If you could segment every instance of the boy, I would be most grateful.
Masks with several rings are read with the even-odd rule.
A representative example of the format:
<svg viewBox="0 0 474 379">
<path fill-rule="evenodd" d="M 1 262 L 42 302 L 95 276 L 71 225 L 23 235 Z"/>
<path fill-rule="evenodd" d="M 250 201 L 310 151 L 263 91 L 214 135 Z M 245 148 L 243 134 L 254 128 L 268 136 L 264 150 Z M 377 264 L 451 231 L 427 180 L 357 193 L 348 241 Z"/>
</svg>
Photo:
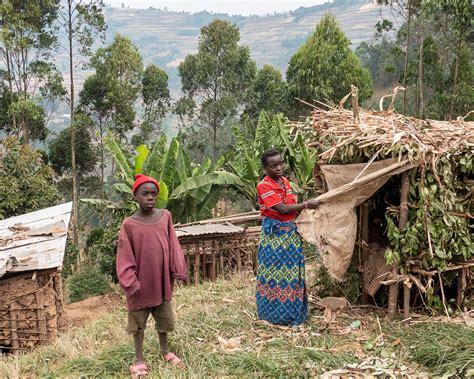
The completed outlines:
<svg viewBox="0 0 474 379">
<path fill-rule="evenodd" d="M 167 333 L 174 330 L 174 317 L 171 299 L 174 280 L 186 280 L 187 276 L 185 260 L 174 229 L 170 211 L 155 208 L 156 199 L 159 192 L 159 184 L 153 177 L 142 175 L 137 175 L 132 188 L 135 200 L 139 203 L 139 210 L 133 215 L 123 221 L 120 231 L 117 254 L 116 270 L 120 284 L 126 293 L 128 312 L 128 321 L 127 332 L 133 335 L 135 350 L 135 362 L 129 367 L 133 377 L 137 378 L 148 374 L 148 367 L 144 360 L 143 353 L 144 331 L 148 317 L 152 313 L 159 337 L 161 354 L 166 361 L 180 368 L 184 367 L 183 362 L 176 355 L 169 351 Z"/>
</svg>

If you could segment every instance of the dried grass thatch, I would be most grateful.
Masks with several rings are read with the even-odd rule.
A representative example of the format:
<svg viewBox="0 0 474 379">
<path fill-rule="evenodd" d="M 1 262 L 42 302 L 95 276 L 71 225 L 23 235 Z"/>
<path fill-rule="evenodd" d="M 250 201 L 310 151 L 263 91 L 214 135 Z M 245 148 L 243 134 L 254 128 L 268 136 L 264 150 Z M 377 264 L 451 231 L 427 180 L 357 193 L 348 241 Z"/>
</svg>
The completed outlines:
<svg viewBox="0 0 474 379">
<path fill-rule="evenodd" d="M 309 126 L 307 122 L 300 122 L 293 125 L 304 130 L 310 146 L 317 147 L 321 150 L 320 157 L 321 161 L 328 162 L 343 149 L 353 145 L 355 149 L 363 151 L 374 151 L 379 157 L 405 154 L 416 158 L 438 157 L 449 152 L 462 150 L 467 148 L 472 151 L 474 144 L 474 122 L 465 121 L 466 117 L 451 121 L 422 120 L 398 114 L 392 111 L 371 111 L 359 108 L 353 111 L 342 108 L 330 108 L 326 110 L 320 107 L 314 107 Z"/>
</svg>

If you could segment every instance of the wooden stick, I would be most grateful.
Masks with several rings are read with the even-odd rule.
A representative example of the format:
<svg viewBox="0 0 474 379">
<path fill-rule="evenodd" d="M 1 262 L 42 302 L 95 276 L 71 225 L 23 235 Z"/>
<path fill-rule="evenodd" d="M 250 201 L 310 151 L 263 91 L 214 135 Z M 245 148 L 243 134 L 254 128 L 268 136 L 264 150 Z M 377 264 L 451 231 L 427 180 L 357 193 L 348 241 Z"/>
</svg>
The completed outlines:
<svg viewBox="0 0 474 379">
<path fill-rule="evenodd" d="M 458 308 L 458 309 L 462 309 L 462 302 L 463 300 L 465 287 L 466 281 L 465 276 L 466 278 L 466 269 L 462 269 L 458 271 L 457 289 L 456 304 Z"/>
<path fill-rule="evenodd" d="M 37 312 L 37 316 L 39 320 L 38 323 L 38 328 L 41 333 L 40 338 L 40 342 L 42 345 L 46 343 L 46 336 L 47 332 L 46 321 L 44 306 L 44 290 L 35 293 L 35 297 L 37 306 L 38 307 Z"/>
<path fill-rule="evenodd" d="M 14 307 L 14 303 L 10 304 L 10 323 L 11 333 L 12 351 L 14 355 L 18 355 L 19 349 L 19 342 L 17 330 L 17 326 L 16 313 Z"/>
<path fill-rule="evenodd" d="M 404 297 L 404 301 L 403 305 L 404 317 L 406 319 L 410 317 L 410 296 L 411 286 L 405 282 L 403 283 L 404 293 L 403 291 Z"/>
<path fill-rule="evenodd" d="M 197 285 L 199 284 L 200 264 L 200 258 L 199 247 L 199 243 L 195 243 L 194 248 L 195 252 L 194 271 L 194 284 Z"/>
<path fill-rule="evenodd" d="M 473 267 L 474 266 L 474 262 L 470 261 L 468 261 L 463 264 L 461 264 L 453 266 L 449 266 L 439 271 L 443 272 L 459 270 L 465 268 Z M 415 268 L 410 268 L 411 273 L 412 272 L 417 273 L 427 276 L 436 276 L 438 271 L 428 271 L 414 267 Z"/>
<path fill-rule="evenodd" d="M 203 280 L 207 279 L 208 277 L 207 268 L 207 264 L 206 247 L 204 242 L 202 245 L 202 276 Z"/>
<path fill-rule="evenodd" d="M 224 243 L 221 241 L 219 241 L 219 274 L 223 279 L 224 275 Z"/>
<path fill-rule="evenodd" d="M 211 265 L 211 280 L 215 280 L 217 276 L 216 269 L 216 242 L 214 239 L 212 242 Z"/>
<path fill-rule="evenodd" d="M 367 246 L 369 242 L 369 204 L 366 202 L 361 205 L 362 231 L 362 239 L 364 243 L 362 247 L 362 266 L 364 269 L 368 256 L 369 252 Z M 366 285 L 363 285 L 362 292 L 362 303 L 367 304 L 369 299 L 367 291 Z"/>
<path fill-rule="evenodd" d="M 443 304 L 447 318 L 450 320 L 450 316 L 446 305 L 446 300 L 444 291 L 444 287 L 440 271 L 438 271 L 438 275 L 440 283 L 440 287 L 441 291 Z"/>
<path fill-rule="evenodd" d="M 406 171 L 401 174 L 401 185 L 400 204 L 399 225 L 399 229 L 402 230 L 404 229 L 408 220 L 408 207 L 409 177 Z M 398 283 L 393 283 L 395 284 L 391 284 L 389 291 L 388 312 L 388 316 L 391 321 L 395 318 L 398 308 L 398 299 L 399 287 Z M 398 268 L 395 264 L 392 270 L 392 275 L 394 278 L 398 276 Z"/>
<path fill-rule="evenodd" d="M 190 258 L 188 254 L 186 254 L 185 257 L 186 265 L 187 269 L 187 273 L 186 284 L 189 285 L 190 283 L 190 269 L 191 267 L 190 262 Z M 186 248 L 186 253 L 187 251 L 187 246 Z"/>
</svg>

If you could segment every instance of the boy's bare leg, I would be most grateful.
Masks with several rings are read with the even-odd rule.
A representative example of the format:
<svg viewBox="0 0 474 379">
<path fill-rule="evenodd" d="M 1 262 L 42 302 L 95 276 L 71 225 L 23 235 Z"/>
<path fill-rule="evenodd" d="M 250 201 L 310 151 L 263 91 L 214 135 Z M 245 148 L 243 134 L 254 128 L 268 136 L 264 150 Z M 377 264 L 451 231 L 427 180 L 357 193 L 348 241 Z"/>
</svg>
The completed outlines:
<svg viewBox="0 0 474 379">
<path fill-rule="evenodd" d="M 166 332 L 159 332 L 158 331 L 161 354 L 164 356 L 169 352 L 168 341 L 168 336 Z"/>
<path fill-rule="evenodd" d="M 182 361 L 174 354 L 169 352 L 168 341 L 168 336 L 166 332 L 158 332 L 160 345 L 160 350 L 163 357 L 166 361 L 178 367 L 179 368 L 183 368 L 185 367 Z"/>
<path fill-rule="evenodd" d="M 143 363 L 144 361 L 143 347 L 144 345 L 144 332 L 143 330 L 133 334 L 134 343 L 135 347 L 135 355 L 136 363 Z"/>
</svg>

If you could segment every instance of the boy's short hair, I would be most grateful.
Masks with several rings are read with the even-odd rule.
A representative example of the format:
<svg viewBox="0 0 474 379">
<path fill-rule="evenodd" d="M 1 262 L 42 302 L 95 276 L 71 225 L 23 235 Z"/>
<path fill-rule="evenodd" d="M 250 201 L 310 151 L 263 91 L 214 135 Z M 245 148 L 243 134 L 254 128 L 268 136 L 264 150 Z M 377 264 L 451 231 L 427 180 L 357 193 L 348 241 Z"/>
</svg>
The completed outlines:
<svg viewBox="0 0 474 379">
<path fill-rule="evenodd" d="M 263 153 L 261 157 L 261 163 L 263 167 L 266 167 L 267 163 L 267 159 L 274 156 L 281 155 L 280 151 L 276 150 L 278 149 L 271 148 Z"/>
</svg>

